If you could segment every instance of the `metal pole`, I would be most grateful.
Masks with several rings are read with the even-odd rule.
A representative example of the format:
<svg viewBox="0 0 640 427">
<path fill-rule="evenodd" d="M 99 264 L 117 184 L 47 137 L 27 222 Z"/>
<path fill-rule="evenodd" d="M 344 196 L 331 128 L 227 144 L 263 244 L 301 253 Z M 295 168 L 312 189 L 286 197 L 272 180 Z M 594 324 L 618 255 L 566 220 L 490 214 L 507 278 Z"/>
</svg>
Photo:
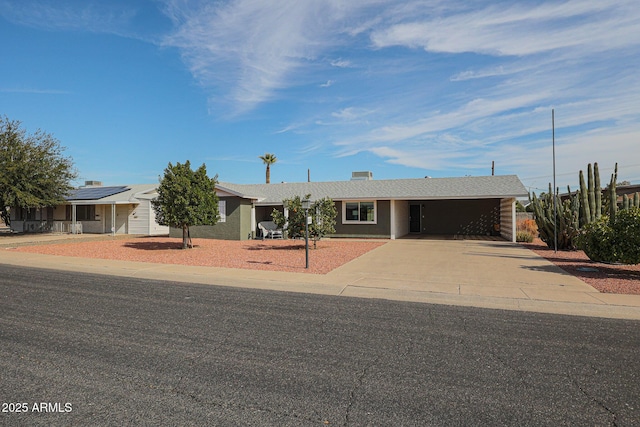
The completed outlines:
<svg viewBox="0 0 640 427">
<path fill-rule="evenodd" d="M 309 208 L 305 209 L 305 251 L 306 267 L 304 268 L 308 269 L 309 267 L 309 255 L 308 234 L 308 209 Z"/>
<path fill-rule="evenodd" d="M 557 212 L 556 177 L 556 167 L 555 144 L 555 128 L 554 113 L 554 109 L 552 109 L 552 135 L 553 157 L 553 194 L 554 220 L 554 253 L 557 253 Z"/>
</svg>

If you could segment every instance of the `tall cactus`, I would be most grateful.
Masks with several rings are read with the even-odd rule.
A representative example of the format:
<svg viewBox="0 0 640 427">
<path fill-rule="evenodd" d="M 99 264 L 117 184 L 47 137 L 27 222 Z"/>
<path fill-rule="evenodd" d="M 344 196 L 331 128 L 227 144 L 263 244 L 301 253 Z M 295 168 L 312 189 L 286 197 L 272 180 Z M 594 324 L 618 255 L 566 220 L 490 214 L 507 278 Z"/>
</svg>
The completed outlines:
<svg viewBox="0 0 640 427">
<path fill-rule="evenodd" d="M 599 173 L 598 163 L 595 161 L 593 171 L 594 175 L 595 197 L 596 210 L 595 215 L 595 220 L 597 220 L 601 217 L 602 213 L 602 190 L 600 178 Z"/>
<path fill-rule="evenodd" d="M 583 171 L 579 171 L 579 180 L 580 188 L 572 195 L 570 187 L 567 187 L 569 198 L 563 202 L 557 193 L 553 191 L 549 183 L 549 193 L 542 193 L 539 199 L 534 193 L 531 198 L 535 219 L 538 226 L 540 237 L 549 247 L 554 247 L 554 224 L 557 224 L 558 249 L 575 249 L 575 239 L 580 229 L 586 225 L 599 220 L 604 215 L 608 215 L 610 223 L 614 223 L 618 209 L 628 209 L 634 207 L 640 207 L 640 193 L 636 193 L 632 196 L 623 196 L 623 204 L 618 208 L 616 186 L 618 165 L 616 164 L 610 181 L 606 188 L 604 198 L 603 196 L 598 164 L 594 162 L 593 166 L 588 164 L 586 181 Z M 555 199 L 557 206 L 557 217 L 554 217 L 553 204 Z"/>
<path fill-rule="evenodd" d="M 591 217 L 589 201 L 589 196 L 587 188 L 585 181 L 584 174 L 582 170 L 579 171 L 580 197 L 580 227 L 591 222 Z"/>
<path fill-rule="evenodd" d="M 550 248 L 554 248 L 555 244 L 554 239 L 554 233 L 557 237 L 557 245 L 558 249 L 575 249 L 575 244 L 574 240 L 578 233 L 579 227 L 579 198 L 577 194 L 572 197 L 568 200 L 562 201 L 557 192 L 554 193 L 550 184 L 548 193 L 542 193 L 539 199 L 534 192 L 531 198 L 534 214 L 540 237 Z M 557 207 L 557 217 L 554 211 L 554 199 Z"/>
<path fill-rule="evenodd" d="M 609 220 L 611 225 L 613 225 L 615 221 L 615 218 L 617 210 L 617 194 L 616 190 L 617 172 L 618 166 L 616 162 L 614 172 L 611 176 L 611 179 L 608 187 L 609 205 Z"/>
<path fill-rule="evenodd" d="M 597 220 L 602 214 L 602 190 L 600 184 L 599 168 L 596 162 L 594 165 L 588 164 L 587 173 L 587 185 L 585 182 L 584 174 L 582 170 L 579 173 L 579 178 L 580 188 L 578 192 L 580 199 L 580 225 L 581 227 Z"/>
<path fill-rule="evenodd" d="M 589 222 L 595 221 L 595 216 L 596 206 L 595 199 L 594 178 L 594 174 L 593 169 L 591 164 L 589 162 L 588 167 L 587 177 L 588 181 L 588 192 L 589 212 L 590 216 L 589 217 Z"/>
</svg>

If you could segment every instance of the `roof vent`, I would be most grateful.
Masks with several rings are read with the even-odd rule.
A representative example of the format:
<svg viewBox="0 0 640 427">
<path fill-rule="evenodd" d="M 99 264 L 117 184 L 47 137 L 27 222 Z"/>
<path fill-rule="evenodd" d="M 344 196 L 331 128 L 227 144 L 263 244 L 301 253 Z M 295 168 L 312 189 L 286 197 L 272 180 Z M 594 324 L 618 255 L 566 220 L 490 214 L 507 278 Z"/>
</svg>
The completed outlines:
<svg viewBox="0 0 640 427">
<path fill-rule="evenodd" d="M 373 175 L 371 171 L 355 171 L 357 172 L 352 172 L 352 175 L 351 180 L 371 180 L 373 179 Z"/>
<path fill-rule="evenodd" d="M 100 181 L 88 180 L 86 181 L 85 182 L 85 187 L 100 186 L 102 186 L 102 182 Z"/>
</svg>

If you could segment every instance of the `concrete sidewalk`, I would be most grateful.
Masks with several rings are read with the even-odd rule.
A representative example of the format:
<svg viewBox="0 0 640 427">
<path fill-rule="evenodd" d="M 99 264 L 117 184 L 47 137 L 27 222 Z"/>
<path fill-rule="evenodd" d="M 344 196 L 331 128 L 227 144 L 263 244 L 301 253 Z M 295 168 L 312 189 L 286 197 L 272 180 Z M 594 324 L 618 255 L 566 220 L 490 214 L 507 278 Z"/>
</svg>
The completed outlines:
<svg viewBox="0 0 640 427">
<path fill-rule="evenodd" d="M 189 266 L 53 256 L 15 252 L 8 248 L 1 248 L 0 263 L 23 266 L 151 279 L 284 291 L 353 297 L 372 298 L 501 309 L 640 320 L 640 295 L 602 294 L 595 289 L 522 246 L 506 242 L 466 240 L 399 240 L 391 241 L 325 275 Z"/>
</svg>

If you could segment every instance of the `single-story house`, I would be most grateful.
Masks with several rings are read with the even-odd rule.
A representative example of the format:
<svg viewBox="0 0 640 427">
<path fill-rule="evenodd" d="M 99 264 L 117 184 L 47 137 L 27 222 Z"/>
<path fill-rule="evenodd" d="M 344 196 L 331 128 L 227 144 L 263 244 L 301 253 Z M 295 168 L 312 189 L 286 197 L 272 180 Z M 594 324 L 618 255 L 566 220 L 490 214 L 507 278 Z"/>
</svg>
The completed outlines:
<svg viewBox="0 0 640 427">
<path fill-rule="evenodd" d="M 385 238 L 393 239 L 407 235 L 499 235 L 510 241 L 515 241 L 515 198 L 527 197 L 528 193 L 516 175 L 473 177 L 373 180 L 371 172 L 354 172 L 350 181 L 262 184 L 237 184 L 221 182 L 215 187 L 219 200 L 220 221 L 214 226 L 192 226 L 190 232 L 192 237 L 242 240 L 258 237 L 258 222 L 270 220 L 273 209 L 283 210 L 282 200 L 308 194 L 314 199 L 329 197 L 336 203 L 337 212 L 335 237 Z M 11 209 L 11 229 L 17 232 L 45 232 L 100 233 L 181 236 L 182 231 L 158 225 L 150 202 L 157 196 L 157 184 L 102 186 L 98 181 L 87 181 L 85 185 L 71 192 L 63 204 L 54 207 L 30 209 Z"/>
<path fill-rule="evenodd" d="M 19 208 L 11 208 L 11 229 L 16 232 L 55 232 L 160 235 L 169 235 L 169 227 L 157 224 L 150 201 L 157 197 L 157 184 L 147 184 L 116 186 L 103 186 L 97 181 L 87 181 L 85 185 L 74 190 L 66 197 L 64 203 L 55 207 L 25 209 Z"/>
<path fill-rule="evenodd" d="M 220 182 L 216 188 L 221 216 L 220 221 L 214 226 L 201 226 L 191 227 L 191 237 L 242 240 L 256 237 L 258 222 L 270 220 L 273 209 L 283 210 L 282 201 L 289 198 L 310 194 L 312 200 L 329 197 L 336 203 L 337 212 L 335 237 L 354 237 L 395 239 L 409 234 L 424 235 L 499 235 L 510 241 L 516 241 L 515 199 L 529 196 L 526 189 L 516 175 L 470 177 L 374 180 L 370 172 L 354 172 L 350 181 L 257 184 L 237 184 Z M 171 236 L 181 236 L 181 230 L 171 229 Z"/>
</svg>

